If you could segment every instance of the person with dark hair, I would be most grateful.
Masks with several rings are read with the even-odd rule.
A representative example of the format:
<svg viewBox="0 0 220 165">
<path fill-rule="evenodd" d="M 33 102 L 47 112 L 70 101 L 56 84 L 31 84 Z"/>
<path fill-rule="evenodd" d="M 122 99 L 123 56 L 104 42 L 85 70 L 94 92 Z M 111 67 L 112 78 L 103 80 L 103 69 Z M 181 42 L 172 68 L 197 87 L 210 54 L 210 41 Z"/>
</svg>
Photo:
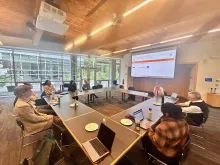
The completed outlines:
<svg viewBox="0 0 220 165">
<path fill-rule="evenodd" d="M 71 92 L 76 92 L 77 90 L 77 84 L 72 80 L 71 79 L 69 86 L 68 87 L 68 91 Z M 72 98 L 78 100 L 78 96 L 75 96 Z"/>
<path fill-rule="evenodd" d="M 161 111 L 163 115 L 151 128 L 151 126 L 147 124 L 146 126 L 147 132 L 142 141 L 143 146 L 147 152 L 153 155 L 162 161 L 168 164 L 172 164 L 173 159 L 177 156 L 179 152 L 181 152 L 182 148 L 186 142 L 188 138 L 189 134 L 189 127 L 185 120 L 183 119 L 182 110 L 181 108 L 171 103 L 166 103 L 161 106 Z"/>
<path fill-rule="evenodd" d="M 62 125 L 62 123 L 60 119 L 56 116 L 44 114 L 37 111 L 35 106 L 32 105 L 30 100 L 30 96 L 32 95 L 31 87 L 27 85 L 21 85 L 16 87 L 14 92 L 17 97 L 18 97 L 17 101 L 13 110 L 13 115 L 14 115 L 16 119 L 18 119 L 23 123 L 24 127 L 24 131 L 25 135 L 27 135 L 35 133 L 51 127 L 52 123 L 54 122 L 59 125 Z"/>
<path fill-rule="evenodd" d="M 46 80 L 44 84 L 43 82 L 44 87 L 44 91 L 46 95 L 51 95 L 56 93 L 56 94 L 60 93 L 60 90 L 56 91 L 56 90 L 53 85 L 52 85 L 50 80 Z"/>
</svg>

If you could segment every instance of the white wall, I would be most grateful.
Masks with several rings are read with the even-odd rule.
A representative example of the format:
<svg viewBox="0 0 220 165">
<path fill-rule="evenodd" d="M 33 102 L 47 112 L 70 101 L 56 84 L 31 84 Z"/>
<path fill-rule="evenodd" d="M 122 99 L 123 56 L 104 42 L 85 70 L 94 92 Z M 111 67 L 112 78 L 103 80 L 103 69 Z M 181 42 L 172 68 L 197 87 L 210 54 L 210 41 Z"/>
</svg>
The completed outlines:
<svg viewBox="0 0 220 165">
<path fill-rule="evenodd" d="M 191 64 L 194 63 L 198 63 L 198 68 L 196 76 L 197 77 L 193 77 L 193 73 L 191 79 L 190 89 L 193 89 L 193 82 L 196 81 L 196 91 L 200 92 L 202 95 L 203 99 L 206 99 L 206 93 L 210 91 L 212 86 L 214 88 L 216 83 L 216 79 L 220 78 L 220 38 L 214 38 L 216 39 L 189 44 L 179 45 L 177 49 L 177 63 L 187 63 Z M 127 74 L 128 70 L 127 68 L 132 65 L 131 64 L 131 53 L 127 53 L 123 58 L 122 61 L 121 78 L 127 80 L 128 76 Z M 214 82 L 205 82 L 205 78 L 212 78 Z M 212 59 L 209 57 L 217 57 L 216 59 Z M 220 93 L 220 87 L 216 91 Z M 192 73 L 196 72 L 196 70 L 192 70 Z M 125 82 L 125 87 L 128 83 L 129 82 Z"/>
<path fill-rule="evenodd" d="M 120 84 L 122 84 L 123 79 L 124 81 L 124 87 L 126 90 L 129 86 L 133 86 L 133 79 L 129 73 L 128 72 L 128 67 L 131 67 L 131 53 L 128 53 L 124 55 L 121 61 L 121 80 Z"/>
</svg>

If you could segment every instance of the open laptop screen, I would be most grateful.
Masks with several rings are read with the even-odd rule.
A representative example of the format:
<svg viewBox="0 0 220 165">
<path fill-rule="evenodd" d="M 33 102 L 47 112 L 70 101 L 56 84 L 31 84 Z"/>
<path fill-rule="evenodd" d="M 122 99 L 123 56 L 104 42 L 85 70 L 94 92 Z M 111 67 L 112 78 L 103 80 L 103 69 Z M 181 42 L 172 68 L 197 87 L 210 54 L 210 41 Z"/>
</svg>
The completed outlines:
<svg viewBox="0 0 220 165">
<path fill-rule="evenodd" d="M 144 119 L 144 117 L 142 109 L 139 110 L 133 113 L 133 114 L 135 121 L 135 122 L 140 121 Z"/>
<path fill-rule="evenodd" d="M 112 145 L 114 140 L 115 134 L 115 132 L 114 132 L 104 124 L 102 122 L 99 130 L 97 138 L 98 136 L 98 138 L 106 148 L 110 151 L 111 151 Z"/>
</svg>

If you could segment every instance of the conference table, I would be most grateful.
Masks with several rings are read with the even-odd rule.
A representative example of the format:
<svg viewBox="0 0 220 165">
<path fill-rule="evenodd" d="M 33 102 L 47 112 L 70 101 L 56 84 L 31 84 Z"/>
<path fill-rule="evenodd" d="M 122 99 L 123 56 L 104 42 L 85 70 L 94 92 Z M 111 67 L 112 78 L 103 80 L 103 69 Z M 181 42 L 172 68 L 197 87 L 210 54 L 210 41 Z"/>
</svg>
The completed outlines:
<svg viewBox="0 0 220 165">
<path fill-rule="evenodd" d="M 125 101 L 125 94 L 128 94 L 138 96 L 143 97 L 143 101 L 144 100 L 147 98 L 148 99 L 152 97 L 148 96 L 148 93 L 136 91 L 131 90 L 121 89 L 120 91 L 122 94 L 122 101 Z"/>
<path fill-rule="evenodd" d="M 106 87 L 108 88 L 93 89 L 89 90 L 79 91 L 78 90 L 75 92 L 69 92 L 69 93 L 72 97 L 76 96 L 80 96 L 87 95 L 88 99 L 87 97 L 87 103 L 90 104 L 90 95 L 92 95 L 91 100 L 93 103 L 94 101 L 94 94 L 101 93 L 105 92 L 106 94 L 106 101 L 110 96 L 111 98 L 111 92 L 116 91 L 120 91 L 120 88 L 112 87 Z"/>
<path fill-rule="evenodd" d="M 121 119 L 125 118 L 126 115 L 134 112 L 140 109 L 142 109 L 144 113 L 144 117 L 147 117 L 148 108 L 152 108 L 152 115 L 153 121 L 157 121 L 162 115 L 160 111 L 160 106 L 154 106 L 153 102 L 161 100 L 157 98 L 153 98 L 145 101 L 115 115 L 110 117 L 105 116 L 88 106 L 78 101 L 72 99 L 73 95 L 74 94 L 70 93 L 63 96 L 60 100 L 60 104 L 56 105 L 51 105 L 56 114 L 60 117 L 64 124 L 66 128 L 78 144 L 88 157 L 90 159 L 82 145 L 82 143 L 91 139 L 97 136 L 98 130 L 93 132 L 89 132 L 85 130 L 85 126 L 89 123 L 97 123 L 100 127 L 101 123 L 103 123 L 113 130 L 116 134 L 110 154 L 105 157 L 102 161 L 97 164 L 102 165 L 114 165 L 139 141 L 146 132 L 144 129 L 140 129 L 140 131 L 135 130 L 135 126 L 134 122 L 131 126 L 125 126 L 120 123 Z M 103 90 L 98 90 L 96 89 L 91 92 L 87 91 L 85 93 L 81 93 L 80 95 L 87 94 L 93 94 L 97 91 L 98 92 L 108 91 L 112 90 L 110 88 Z M 46 96 L 44 98 L 48 104 L 50 104 L 53 96 Z M 74 108 L 70 108 L 70 104 L 75 103 L 75 101 L 78 106 Z M 165 99 L 165 102 L 174 102 L 173 100 L 169 99 Z M 55 99 L 57 97 L 55 94 Z"/>
</svg>

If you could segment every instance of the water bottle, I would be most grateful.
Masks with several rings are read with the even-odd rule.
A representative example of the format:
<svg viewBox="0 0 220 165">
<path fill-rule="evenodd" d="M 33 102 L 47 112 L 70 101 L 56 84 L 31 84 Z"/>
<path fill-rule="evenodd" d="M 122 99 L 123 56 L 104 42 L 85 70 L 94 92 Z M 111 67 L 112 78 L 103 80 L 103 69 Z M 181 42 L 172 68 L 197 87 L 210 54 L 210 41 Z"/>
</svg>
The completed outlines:
<svg viewBox="0 0 220 165">
<path fill-rule="evenodd" d="M 152 110 L 153 109 L 149 108 L 148 115 L 148 120 L 151 121 L 152 121 Z"/>
</svg>

